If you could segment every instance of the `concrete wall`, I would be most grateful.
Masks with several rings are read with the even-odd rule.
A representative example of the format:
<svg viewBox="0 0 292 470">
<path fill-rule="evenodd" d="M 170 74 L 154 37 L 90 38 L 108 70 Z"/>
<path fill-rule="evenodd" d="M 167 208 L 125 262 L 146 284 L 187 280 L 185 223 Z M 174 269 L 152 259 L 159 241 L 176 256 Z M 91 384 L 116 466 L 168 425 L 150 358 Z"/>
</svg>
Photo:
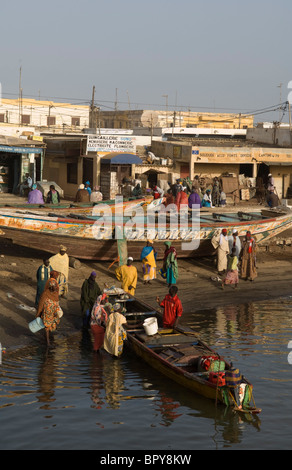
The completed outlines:
<svg viewBox="0 0 292 470">
<path fill-rule="evenodd" d="M 30 116 L 30 122 L 27 126 L 44 127 L 48 126 L 47 120 L 48 116 L 55 117 L 56 124 L 50 126 L 50 130 L 59 129 L 67 131 L 71 129 L 75 129 L 75 126 L 72 126 L 72 118 L 80 118 L 80 125 L 78 129 L 88 127 L 89 123 L 89 106 L 73 105 L 66 103 L 59 103 L 48 101 L 40 101 L 32 99 L 23 99 L 21 103 L 21 111 L 19 100 L 2 99 L 0 103 L 0 114 L 4 114 L 6 123 L 17 125 L 20 123 L 20 114 Z"/>
<path fill-rule="evenodd" d="M 249 141 L 257 143 L 272 145 L 283 147 L 292 147 L 292 133 L 290 129 L 272 128 L 255 128 L 253 129 L 247 129 L 246 138 Z"/>
</svg>

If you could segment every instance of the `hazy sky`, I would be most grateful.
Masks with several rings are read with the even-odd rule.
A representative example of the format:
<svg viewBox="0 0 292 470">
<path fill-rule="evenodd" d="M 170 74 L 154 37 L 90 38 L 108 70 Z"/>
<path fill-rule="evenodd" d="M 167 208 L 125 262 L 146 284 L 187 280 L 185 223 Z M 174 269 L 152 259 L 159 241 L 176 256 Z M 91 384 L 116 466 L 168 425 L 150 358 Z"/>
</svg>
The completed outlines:
<svg viewBox="0 0 292 470">
<path fill-rule="evenodd" d="M 169 108 L 198 110 L 248 112 L 276 105 L 280 102 L 280 89 L 283 102 L 288 98 L 288 83 L 292 78 L 291 44 L 292 0 L 204 0 L 150 0 L 146 1 L 132 0 L 50 0 L 46 2 L 39 0 L 11 0 L 1 5 L 1 70 L 0 79 L 3 97 L 18 98 L 20 65 L 22 69 L 23 96 L 85 103 L 90 101 L 93 84 L 96 88 L 95 101 L 105 109 L 113 109 L 117 91 L 119 109 L 128 108 L 128 100 L 132 109 L 164 109 L 167 100 Z M 259 120 L 266 120 L 267 116 L 263 115 Z M 280 115 L 276 112 L 274 120 Z"/>
</svg>

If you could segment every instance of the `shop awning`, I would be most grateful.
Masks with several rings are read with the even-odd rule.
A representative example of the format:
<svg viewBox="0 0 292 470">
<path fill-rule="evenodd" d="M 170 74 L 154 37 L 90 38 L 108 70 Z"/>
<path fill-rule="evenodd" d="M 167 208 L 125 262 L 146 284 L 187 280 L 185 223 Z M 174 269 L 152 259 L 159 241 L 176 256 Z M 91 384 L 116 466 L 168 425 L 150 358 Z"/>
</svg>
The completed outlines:
<svg viewBox="0 0 292 470">
<path fill-rule="evenodd" d="M 34 154 L 39 154 L 43 153 L 43 149 L 42 148 L 30 147 L 22 147 L 10 146 L 0 145 L 0 152 L 10 153 L 27 154 L 33 153 Z"/>
<path fill-rule="evenodd" d="M 144 163 L 142 161 L 137 155 L 128 153 L 110 153 L 101 158 L 101 163 L 104 164 L 115 164 L 113 165 L 120 164 L 126 164 L 130 165 L 135 164 L 140 164 Z"/>
</svg>

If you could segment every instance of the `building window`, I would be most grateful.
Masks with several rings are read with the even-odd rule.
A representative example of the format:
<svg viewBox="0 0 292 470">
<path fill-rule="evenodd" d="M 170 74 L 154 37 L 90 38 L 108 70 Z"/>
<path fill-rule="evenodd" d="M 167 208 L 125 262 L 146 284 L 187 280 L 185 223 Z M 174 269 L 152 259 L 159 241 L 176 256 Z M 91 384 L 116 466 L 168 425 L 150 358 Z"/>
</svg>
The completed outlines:
<svg viewBox="0 0 292 470">
<path fill-rule="evenodd" d="M 72 126 L 80 126 L 80 117 L 72 117 L 72 121 L 70 122 L 72 122 Z"/>
<path fill-rule="evenodd" d="M 5 121 L 5 114 L 0 114 L 0 122 L 4 123 Z"/>
<path fill-rule="evenodd" d="M 78 168 L 78 167 L 77 163 L 68 163 L 67 166 L 67 183 L 76 184 L 77 184 Z"/>
<path fill-rule="evenodd" d="M 56 123 L 56 117 L 54 116 L 47 116 L 47 126 L 54 126 Z"/>
<path fill-rule="evenodd" d="M 30 124 L 30 115 L 21 115 L 21 124 Z"/>
</svg>

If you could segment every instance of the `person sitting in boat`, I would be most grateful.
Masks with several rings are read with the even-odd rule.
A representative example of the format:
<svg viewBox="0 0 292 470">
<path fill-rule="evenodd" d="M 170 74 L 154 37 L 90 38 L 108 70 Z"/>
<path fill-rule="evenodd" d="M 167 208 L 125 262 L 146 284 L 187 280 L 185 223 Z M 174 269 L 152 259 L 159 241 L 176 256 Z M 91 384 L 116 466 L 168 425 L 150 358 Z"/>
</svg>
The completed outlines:
<svg viewBox="0 0 292 470">
<path fill-rule="evenodd" d="M 102 201 L 103 197 L 103 195 L 100 190 L 100 186 L 94 186 L 93 190 L 90 195 L 90 202 L 97 202 Z"/>
<path fill-rule="evenodd" d="M 123 350 L 123 346 L 124 342 L 127 337 L 126 332 L 124 329 L 123 325 L 126 325 L 127 321 L 125 317 L 120 313 L 122 308 L 121 304 L 117 303 L 112 306 L 114 311 L 110 314 L 106 325 L 106 329 L 104 338 L 104 342 L 103 346 L 106 351 L 110 354 L 117 357 L 121 356 Z"/>
<path fill-rule="evenodd" d="M 90 197 L 89 193 L 85 188 L 84 184 L 81 184 L 79 187 L 77 192 L 75 198 L 74 202 L 78 202 L 83 203 L 90 202 Z"/>
<path fill-rule="evenodd" d="M 213 207 L 212 202 L 211 191 L 208 189 L 207 189 L 203 197 L 202 203 L 202 207 Z"/>
<path fill-rule="evenodd" d="M 172 286 L 169 288 L 169 292 L 165 297 L 161 303 L 159 297 L 156 298 L 158 305 L 163 308 L 163 328 L 175 328 L 178 324 L 179 319 L 182 315 L 183 311 L 182 304 L 177 294 L 178 290 L 177 286 Z"/>
<path fill-rule="evenodd" d="M 115 273 L 118 280 L 122 282 L 121 288 L 126 292 L 134 296 L 137 283 L 137 268 L 131 264 L 133 263 L 133 257 L 128 257 L 126 266 L 125 264 L 116 269 Z"/>
<path fill-rule="evenodd" d="M 46 203 L 49 204 L 53 204 L 55 205 L 60 203 L 60 195 L 58 191 L 56 190 L 54 185 L 50 185 L 50 189 L 47 195 Z"/>
<path fill-rule="evenodd" d="M 37 189 L 37 184 L 33 184 L 32 189 L 29 193 L 28 195 L 28 199 L 27 203 L 30 204 L 44 204 L 44 202 L 43 195 L 41 191 Z"/>
</svg>

